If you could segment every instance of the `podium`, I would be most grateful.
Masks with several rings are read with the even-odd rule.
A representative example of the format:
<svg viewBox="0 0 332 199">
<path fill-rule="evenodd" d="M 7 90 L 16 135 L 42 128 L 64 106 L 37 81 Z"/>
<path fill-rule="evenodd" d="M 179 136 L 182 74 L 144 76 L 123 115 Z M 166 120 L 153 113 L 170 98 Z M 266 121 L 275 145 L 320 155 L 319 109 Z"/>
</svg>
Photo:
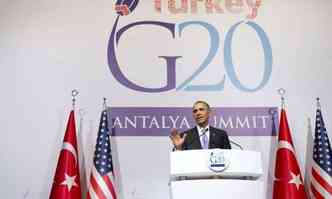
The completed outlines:
<svg viewBox="0 0 332 199">
<path fill-rule="evenodd" d="M 264 199 L 264 182 L 258 178 L 263 174 L 261 156 L 260 152 L 252 151 L 238 150 L 207 149 L 209 150 L 198 150 L 176 151 L 170 153 L 170 193 L 172 199 L 184 199 L 188 198 L 193 199 L 229 199 Z"/>
</svg>

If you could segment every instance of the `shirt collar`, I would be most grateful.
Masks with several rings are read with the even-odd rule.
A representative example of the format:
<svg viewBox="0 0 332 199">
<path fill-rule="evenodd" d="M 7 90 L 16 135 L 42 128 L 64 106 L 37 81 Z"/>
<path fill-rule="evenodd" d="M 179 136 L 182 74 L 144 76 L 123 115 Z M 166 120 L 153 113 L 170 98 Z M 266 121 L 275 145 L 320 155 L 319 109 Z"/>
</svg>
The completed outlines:
<svg viewBox="0 0 332 199">
<path fill-rule="evenodd" d="M 198 132 L 200 136 L 203 134 L 203 130 L 202 132 L 203 129 L 207 129 L 207 131 L 208 133 L 210 128 L 208 124 L 206 127 L 201 127 L 197 125 L 196 127 Z"/>
</svg>

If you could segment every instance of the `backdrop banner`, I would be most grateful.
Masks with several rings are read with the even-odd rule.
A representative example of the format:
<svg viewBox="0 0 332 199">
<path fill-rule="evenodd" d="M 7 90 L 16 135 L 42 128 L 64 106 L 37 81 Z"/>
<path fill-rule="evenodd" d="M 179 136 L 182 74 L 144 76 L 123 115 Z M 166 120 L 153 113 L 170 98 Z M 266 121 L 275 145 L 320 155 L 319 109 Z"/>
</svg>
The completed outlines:
<svg viewBox="0 0 332 199">
<path fill-rule="evenodd" d="M 111 120 L 109 128 L 114 130 L 112 135 L 117 136 L 168 136 L 170 132 L 170 129 L 175 128 L 181 131 L 183 131 L 193 127 L 196 125 L 192 115 L 192 108 L 186 107 L 116 107 L 111 108 L 110 115 Z M 276 136 L 276 126 L 278 126 L 278 107 L 217 107 L 212 109 L 213 110 L 210 120 L 210 125 L 219 128 L 226 130 L 230 136 Z"/>
</svg>

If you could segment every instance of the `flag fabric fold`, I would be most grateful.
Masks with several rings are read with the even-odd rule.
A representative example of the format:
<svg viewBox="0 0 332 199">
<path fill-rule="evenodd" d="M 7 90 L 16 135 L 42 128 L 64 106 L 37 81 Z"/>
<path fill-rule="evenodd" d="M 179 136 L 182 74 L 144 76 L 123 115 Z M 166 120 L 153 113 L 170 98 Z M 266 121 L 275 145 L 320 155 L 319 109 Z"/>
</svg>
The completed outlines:
<svg viewBox="0 0 332 199">
<path fill-rule="evenodd" d="M 50 194 L 50 199 L 81 199 L 81 192 L 80 179 L 79 166 L 78 153 L 76 133 L 76 129 L 74 112 L 73 109 L 70 113 L 65 134 L 64 136 L 63 143 L 58 160 L 57 166 L 52 187 Z"/>
<path fill-rule="evenodd" d="M 92 169 L 91 170 L 91 174 L 88 187 L 87 199 L 116 199 L 117 197 L 114 182 L 113 168 L 111 152 L 110 141 L 110 137 L 108 123 L 108 118 L 107 111 L 105 110 L 101 112 L 101 116 L 97 138 L 94 156 Z"/>
<path fill-rule="evenodd" d="M 311 197 L 318 199 L 328 199 L 332 198 L 332 153 L 331 146 L 325 126 L 320 108 L 318 108 L 316 112 L 315 130 L 315 134 L 313 150 L 313 156 L 311 174 L 310 189 L 309 187 Z"/>
<path fill-rule="evenodd" d="M 279 126 L 278 144 L 276 153 L 275 176 L 273 188 L 273 199 L 305 199 L 307 198 L 303 181 L 299 165 L 297 161 L 296 155 L 286 115 L 286 111 L 282 108 Z"/>
</svg>

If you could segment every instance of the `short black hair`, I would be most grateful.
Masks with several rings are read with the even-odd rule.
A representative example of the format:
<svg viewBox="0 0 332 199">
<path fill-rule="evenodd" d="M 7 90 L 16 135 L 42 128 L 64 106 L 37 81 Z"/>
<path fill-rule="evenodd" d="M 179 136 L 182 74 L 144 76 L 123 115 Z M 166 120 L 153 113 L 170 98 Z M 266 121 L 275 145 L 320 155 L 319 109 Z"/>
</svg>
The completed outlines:
<svg viewBox="0 0 332 199">
<path fill-rule="evenodd" d="M 202 100 L 200 100 L 196 101 L 193 105 L 193 108 L 196 104 L 200 103 L 204 104 L 210 112 L 210 109 L 211 111 L 210 105 L 206 102 Z"/>
</svg>

